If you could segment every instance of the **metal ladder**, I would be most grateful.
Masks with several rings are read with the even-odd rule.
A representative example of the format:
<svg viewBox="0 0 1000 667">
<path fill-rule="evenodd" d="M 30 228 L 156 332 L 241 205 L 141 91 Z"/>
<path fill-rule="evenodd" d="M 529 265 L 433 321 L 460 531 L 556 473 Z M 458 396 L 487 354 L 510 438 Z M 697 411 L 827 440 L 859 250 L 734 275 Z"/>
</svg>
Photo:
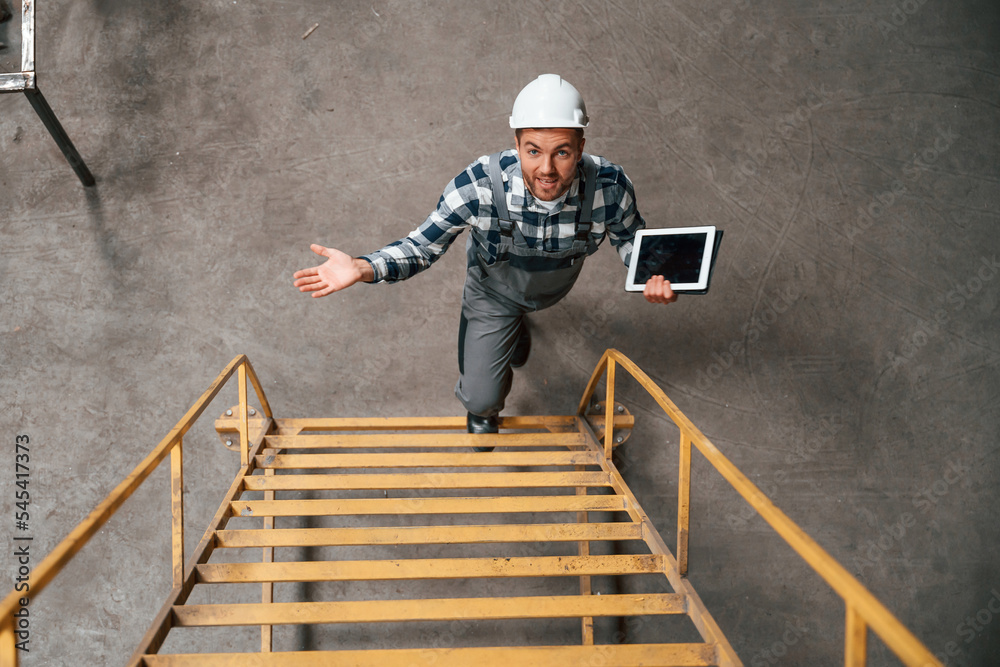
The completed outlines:
<svg viewBox="0 0 1000 667">
<path fill-rule="evenodd" d="M 239 476 L 216 518 L 220 526 L 211 532 L 212 551 L 264 549 L 259 562 L 205 562 L 194 567 L 191 587 L 260 582 L 263 588 L 259 604 L 170 604 L 167 626 L 152 629 L 149 643 L 133 657 L 133 664 L 152 667 L 208 665 L 504 665 L 737 665 L 741 663 L 688 582 L 676 575 L 676 563 L 585 420 L 576 415 L 503 418 L 499 435 L 466 435 L 463 419 L 277 419 L 255 449 L 246 473 Z M 389 638 L 400 622 L 448 622 L 450 639 L 473 637 L 472 624 L 517 619 L 567 619 L 580 619 L 576 643 L 519 645 L 517 633 L 504 633 L 505 642 L 482 646 L 442 646 L 438 632 L 422 638 L 418 629 L 406 648 L 271 652 L 273 626 L 292 624 L 380 624 L 381 637 Z M 532 595 L 419 597 L 404 594 L 385 599 L 275 602 L 273 586 L 295 582 L 400 582 L 403 590 L 421 589 L 421 582 L 451 583 L 458 593 L 474 578 L 480 588 L 507 589 L 522 578 L 545 578 L 557 594 L 538 594 L 540 585 L 531 585 Z M 703 638 L 698 643 L 594 644 L 594 617 L 649 617 L 659 615 L 688 615 Z M 193 626 L 261 626 L 260 653 L 158 654 L 168 636 Z M 434 558 L 407 557 L 339 560 L 277 561 L 275 548 L 320 549 L 362 547 L 378 551 L 433 551 Z M 663 593 L 593 595 L 590 577 L 662 574 Z M 591 542 L 644 542 L 646 554 L 591 555 Z M 220 434 L 238 430 L 235 419 L 217 421 Z M 300 524 L 305 516 L 316 528 L 275 527 L 275 521 Z M 579 579 L 578 592 L 567 595 L 565 578 Z M 468 558 L 471 544 L 493 554 Z M 497 446 L 493 453 L 470 452 L 472 446 Z M 589 522 L 591 511 L 607 515 L 608 520 Z M 562 551 L 563 555 L 522 555 Z M 628 416 L 617 420 L 623 426 L 631 424 Z"/>
</svg>

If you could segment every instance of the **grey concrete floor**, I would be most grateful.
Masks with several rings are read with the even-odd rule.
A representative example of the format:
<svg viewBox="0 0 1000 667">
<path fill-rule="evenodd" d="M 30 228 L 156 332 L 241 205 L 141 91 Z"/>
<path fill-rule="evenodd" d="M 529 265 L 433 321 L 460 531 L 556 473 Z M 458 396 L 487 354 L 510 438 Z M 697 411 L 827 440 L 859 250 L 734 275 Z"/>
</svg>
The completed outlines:
<svg viewBox="0 0 1000 667">
<path fill-rule="evenodd" d="M 657 308 L 622 292 L 623 268 L 607 247 L 591 259 L 570 298 L 535 317 L 535 355 L 516 379 L 507 414 L 571 412 L 601 351 L 614 345 L 648 371 L 717 445 L 950 665 L 1000 665 L 1000 622 L 989 608 L 1000 595 L 997 440 L 1000 415 L 998 296 L 1000 6 L 985 0 L 613 2 L 320 2 L 45 0 L 37 5 L 39 85 L 97 178 L 96 188 L 83 189 L 22 95 L 0 96 L 0 434 L 9 458 L 0 477 L 4 534 L 13 532 L 13 442 L 19 433 L 32 439 L 32 542 L 36 559 L 48 551 L 153 447 L 233 355 L 248 353 L 279 416 L 460 415 L 454 396 L 455 344 L 464 256 L 455 250 L 412 282 L 362 287 L 314 301 L 291 288 L 292 271 L 315 263 L 307 245 L 317 241 L 358 255 L 407 234 L 432 210 L 445 183 L 476 157 L 513 144 L 506 119 L 517 90 L 541 72 L 559 72 L 583 92 L 592 115 L 587 148 L 625 166 L 649 226 L 714 224 L 727 231 L 711 293 Z M 843 606 L 836 597 L 696 455 L 690 578 L 747 665 L 834 665 L 842 662 Z M 167 473 L 159 471 L 33 605 L 30 665 L 122 665 L 170 588 Z M 676 510 L 676 435 L 634 385 L 622 381 L 621 392 L 640 422 L 618 461 L 647 511 L 669 539 Z M 187 437 L 189 526 L 204 526 L 237 467 L 206 422 Z M 314 632 L 278 637 L 282 647 L 347 645 Z M 0 27 L 0 69 L 18 69 L 9 22 Z M 870 665 L 898 665 L 879 641 L 871 640 Z M 657 625 L 631 628 L 631 641 L 663 640 Z M 0 557 L 3 581 L 13 583 L 16 562 Z M 233 393 L 212 406 L 210 418 L 235 402 Z M 353 643 L 393 641 L 361 632 Z M 236 647 L 237 633 L 209 645 Z"/>
</svg>

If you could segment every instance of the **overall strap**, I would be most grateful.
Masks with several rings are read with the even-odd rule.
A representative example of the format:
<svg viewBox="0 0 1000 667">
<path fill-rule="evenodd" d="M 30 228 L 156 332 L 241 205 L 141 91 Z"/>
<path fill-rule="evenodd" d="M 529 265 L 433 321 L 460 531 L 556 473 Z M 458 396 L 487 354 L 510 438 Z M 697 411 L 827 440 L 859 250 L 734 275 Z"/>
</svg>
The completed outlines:
<svg viewBox="0 0 1000 667">
<path fill-rule="evenodd" d="M 584 188 L 583 199 L 581 207 L 580 221 L 589 224 L 592 222 L 592 215 L 594 199 L 596 189 L 597 171 L 597 166 L 590 155 L 584 153 L 582 158 L 584 171 Z"/>
<path fill-rule="evenodd" d="M 510 218 L 503 184 L 502 171 L 500 164 L 501 152 L 490 155 L 489 159 L 488 172 L 491 182 L 493 194 L 493 199 L 497 212 L 501 235 L 510 236 L 514 225 Z"/>
<path fill-rule="evenodd" d="M 593 205 L 595 196 L 597 175 L 597 166 L 591 156 L 583 153 L 582 163 L 583 161 L 584 180 L 581 204 L 575 224 L 574 246 L 579 253 L 589 255 L 596 251 L 597 247 L 590 235 L 592 225 Z"/>
</svg>

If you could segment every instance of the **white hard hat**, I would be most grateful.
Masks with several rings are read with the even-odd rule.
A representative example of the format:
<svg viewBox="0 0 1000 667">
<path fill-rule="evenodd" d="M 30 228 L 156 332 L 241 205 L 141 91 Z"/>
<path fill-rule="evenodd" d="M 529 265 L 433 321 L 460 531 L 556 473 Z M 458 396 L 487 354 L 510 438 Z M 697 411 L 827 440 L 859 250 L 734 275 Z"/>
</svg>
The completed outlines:
<svg viewBox="0 0 1000 667">
<path fill-rule="evenodd" d="M 520 92 L 515 100 L 510 118 L 510 127 L 515 129 L 524 128 L 583 128 L 590 124 L 583 98 L 575 87 L 555 74 L 543 74 L 525 86 Z"/>
</svg>

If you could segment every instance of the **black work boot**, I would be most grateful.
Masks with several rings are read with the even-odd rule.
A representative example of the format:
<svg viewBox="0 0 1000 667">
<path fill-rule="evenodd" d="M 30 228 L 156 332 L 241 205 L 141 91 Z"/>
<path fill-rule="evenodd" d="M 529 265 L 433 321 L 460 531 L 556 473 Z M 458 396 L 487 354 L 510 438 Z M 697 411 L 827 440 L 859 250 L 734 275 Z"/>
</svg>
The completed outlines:
<svg viewBox="0 0 1000 667">
<path fill-rule="evenodd" d="M 471 434 L 495 434 L 499 432 L 498 417 L 495 415 L 488 417 L 482 417 L 469 412 L 467 415 L 467 432 Z M 494 447 L 477 447 L 472 448 L 477 452 L 490 452 L 494 450 Z"/>
<path fill-rule="evenodd" d="M 519 368 L 525 365 L 530 354 L 531 346 L 531 335 L 526 319 L 522 319 L 521 325 L 518 337 L 510 363 L 511 368 Z"/>
</svg>

